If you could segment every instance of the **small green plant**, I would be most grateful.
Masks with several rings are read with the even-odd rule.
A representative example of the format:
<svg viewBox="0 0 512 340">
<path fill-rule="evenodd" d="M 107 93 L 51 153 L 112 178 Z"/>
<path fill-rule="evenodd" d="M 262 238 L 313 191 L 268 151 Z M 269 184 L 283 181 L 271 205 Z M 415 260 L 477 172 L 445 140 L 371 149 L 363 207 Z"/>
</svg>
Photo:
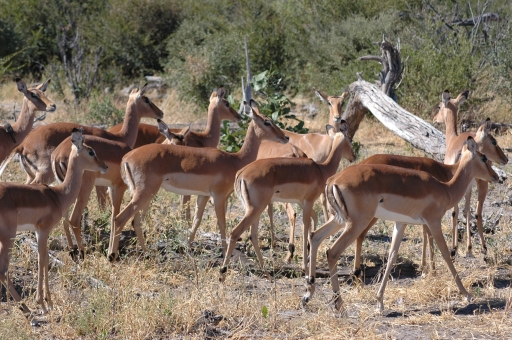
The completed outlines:
<svg viewBox="0 0 512 340">
<path fill-rule="evenodd" d="M 265 318 L 267 318 L 268 314 L 268 308 L 265 306 L 263 306 L 262 309 L 262 316 Z"/>
<path fill-rule="evenodd" d="M 308 129 L 304 127 L 304 122 L 291 113 L 291 108 L 293 104 L 287 96 L 281 92 L 283 89 L 282 78 L 275 72 L 269 71 L 265 71 L 253 77 L 252 81 L 252 85 L 254 92 L 261 100 L 257 101 L 260 113 L 272 119 L 279 128 L 298 133 L 307 133 Z M 229 123 L 225 121 L 221 127 L 221 148 L 229 152 L 237 152 L 242 146 L 250 120 L 245 117 L 239 124 L 239 129 L 236 131 L 230 131 L 229 127 Z M 230 95 L 228 99 L 233 106 L 234 100 Z M 295 126 L 289 123 L 295 121 Z"/>
<path fill-rule="evenodd" d="M 86 120 L 90 123 L 98 123 L 105 124 L 108 126 L 113 126 L 123 121 L 124 116 L 124 112 L 121 110 L 116 108 L 110 96 L 101 96 L 97 95 L 90 99 L 88 106 L 88 112 L 86 116 Z"/>
</svg>

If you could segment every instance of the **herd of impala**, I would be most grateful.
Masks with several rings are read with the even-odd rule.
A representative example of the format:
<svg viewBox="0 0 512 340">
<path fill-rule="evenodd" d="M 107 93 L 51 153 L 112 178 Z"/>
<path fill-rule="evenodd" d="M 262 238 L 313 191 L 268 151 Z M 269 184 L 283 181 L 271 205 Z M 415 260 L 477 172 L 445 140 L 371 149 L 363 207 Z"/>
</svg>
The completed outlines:
<svg viewBox="0 0 512 340">
<path fill-rule="evenodd" d="M 486 249 L 482 228 L 482 209 L 489 182 L 498 182 L 498 177 L 491 167 L 491 162 L 507 165 L 508 159 L 489 133 L 492 126 L 488 118 L 476 132 L 457 134 L 457 111 L 468 96 L 468 90 L 453 98 L 445 90 L 435 122 L 446 124 L 447 150 L 444 164 L 425 157 L 410 157 L 380 154 L 372 156 L 336 174 L 341 158 L 356 161 L 348 134 L 348 124 L 341 119 L 343 104 L 349 94 L 346 90 L 339 96 L 329 96 L 315 90 L 318 97 L 330 106 L 330 118 L 326 134 L 312 133 L 301 135 L 279 129 L 271 119 L 261 115 L 255 101 L 244 102 L 239 112 L 230 107 L 223 87 L 214 90 L 210 98 L 206 129 L 202 132 L 171 129 L 161 120 L 163 113 L 145 94 L 146 86 L 131 91 L 123 123 L 106 130 L 64 122 L 42 125 L 32 129 L 36 111 L 53 112 L 57 106 L 44 95 L 50 80 L 30 89 L 18 78 L 17 88 L 24 96 L 20 117 L 13 125 L 6 124 L 0 131 L 0 177 L 16 154 L 27 177 L 26 184 L 0 182 L 0 280 L 12 297 L 19 302 L 25 315 L 35 322 L 7 274 L 10 256 L 17 231 L 35 231 L 38 245 L 38 281 L 36 299 L 44 313 L 53 308 L 48 283 L 48 236 L 62 218 L 71 255 L 77 258 L 85 257 L 80 228 L 81 216 L 94 186 L 103 202 L 103 187 L 107 187 L 112 205 L 111 228 L 108 257 L 111 262 L 117 259 L 120 233 L 131 217 L 141 249 L 146 251 L 141 223 L 152 199 L 161 188 L 184 196 L 183 202 L 188 202 L 190 195 L 198 195 L 189 241 L 193 241 L 208 200 L 212 197 L 222 242 L 224 261 L 220 271 L 220 281 L 224 281 L 228 265 L 237 240 L 248 229 L 261 269 L 264 263 L 258 242 L 258 225 L 261 214 L 268 206 L 273 244 L 272 202 L 284 202 L 290 221 L 290 234 L 287 261 L 291 261 L 294 251 L 295 213 L 290 203 L 297 203 L 303 210 L 303 269 L 306 273 L 307 291 L 302 300 L 303 306 L 311 299 L 315 289 L 316 258 L 320 242 L 344 227 L 342 233 L 327 252 L 327 257 L 336 308 L 342 309 L 336 262 L 346 248 L 356 240 L 354 274 L 359 275 L 362 240 L 378 218 L 395 222 L 388 263 L 377 297 L 379 309 L 383 309 L 383 294 L 390 271 L 395 262 L 406 224 L 422 224 L 424 239 L 422 266 L 426 266 L 426 244 L 430 247 L 429 266 L 433 270 L 433 239 L 437 245 L 458 286 L 460 293 L 470 299 L 452 263 L 457 247 L 458 202 L 466 196 L 465 213 L 469 229 L 471 190 L 475 179 L 478 188 L 477 225 L 484 253 Z M 221 120 L 240 121 L 241 113 L 251 119 L 242 148 L 236 154 L 218 150 Z M 229 237 L 226 233 L 226 201 L 234 190 L 246 212 Z M 447 210 L 452 208 L 453 233 L 451 255 L 442 233 L 441 220 Z M 315 230 L 318 218 L 312 206 L 320 196 L 322 200 L 326 223 Z M 128 187 L 131 193 L 131 201 L 121 211 L 122 197 Z M 139 123 L 142 117 L 157 118 L 158 126 Z M 467 255 L 472 256 L 471 238 L 467 237 Z M 77 242 L 74 246 L 69 225 Z M 70 218 L 67 211 L 74 202 Z M 58 185 L 50 186 L 56 180 Z"/>
</svg>

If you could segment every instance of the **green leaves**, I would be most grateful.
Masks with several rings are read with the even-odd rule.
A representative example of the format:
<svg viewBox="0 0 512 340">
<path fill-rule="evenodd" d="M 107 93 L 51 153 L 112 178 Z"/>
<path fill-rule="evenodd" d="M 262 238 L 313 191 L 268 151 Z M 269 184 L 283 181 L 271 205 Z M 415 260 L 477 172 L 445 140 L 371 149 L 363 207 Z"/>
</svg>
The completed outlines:
<svg viewBox="0 0 512 340">
<path fill-rule="evenodd" d="M 263 306 L 262 309 L 262 316 L 265 318 L 267 318 L 268 314 L 268 308 L 265 306 Z"/>
</svg>

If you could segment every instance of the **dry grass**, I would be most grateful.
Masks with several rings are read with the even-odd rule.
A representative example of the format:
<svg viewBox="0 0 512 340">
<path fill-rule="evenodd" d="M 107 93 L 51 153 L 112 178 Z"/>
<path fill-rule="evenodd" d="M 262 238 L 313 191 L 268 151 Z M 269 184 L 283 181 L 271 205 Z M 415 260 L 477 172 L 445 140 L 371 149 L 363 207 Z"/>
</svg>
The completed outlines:
<svg viewBox="0 0 512 340">
<path fill-rule="evenodd" d="M 510 288 L 511 238 L 510 208 L 507 204 L 495 235 L 488 234 L 489 260 L 485 262 L 481 253 L 478 238 L 473 238 L 476 258 L 465 260 L 462 246 L 455 264 L 464 284 L 475 297 L 472 303 L 464 302 L 440 256 L 436 254 L 436 273 L 423 278 L 418 274 L 411 276 L 395 274 L 398 278 L 389 283 L 385 296 L 386 311 L 382 314 L 375 311 L 378 285 L 374 277 L 365 286 L 342 283 L 341 290 L 348 315 L 337 313 L 330 302 L 332 296 L 328 279 L 318 279 L 316 295 L 305 310 L 299 307 L 305 284 L 300 268 L 302 249 L 299 240 L 291 268 L 283 263 L 287 241 L 286 215 L 281 207 L 276 212 L 279 241 L 276 251 L 264 250 L 266 270 L 276 272 L 274 281 L 270 282 L 257 270 L 254 257 L 243 254 L 236 260 L 232 261 L 225 284 L 218 284 L 219 247 L 212 247 L 207 234 L 200 234 L 192 250 L 185 243 L 188 224 L 182 220 L 177 208 L 178 196 L 161 191 L 154 200 L 149 217 L 143 226 L 150 251 L 148 256 L 142 256 L 132 244 L 119 263 L 110 264 L 98 242 L 91 242 L 85 261 L 77 264 L 70 260 L 65 251 L 52 251 L 65 265 L 50 268 L 50 283 L 55 309 L 39 319 L 46 321 L 38 328 L 31 328 L 11 299 L 0 303 L 0 339 L 50 338 L 55 339 L 106 339 L 223 338 L 351 338 L 384 339 L 509 338 L 512 328 L 510 303 L 512 292 Z M 10 274 L 18 287 L 23 287 L 27 304 L 34 310 L 38 310 L 35 301 L 37 257 L 23 239 L 35 239 L 31 233 L 19 233 L 11 261 Z M 359 158 L 376 153 L 420 154 L 372 119 L 365 119 L 355 139 L 360 145 Z M 378 265 L 386 260 L 392 223 L 379 221 L 363 246 L 363 256 L 367 267 Z M 180 105 L 176 93 L 169 91 L 152 96 L 164 111 L 168 123 L 183 123 L 198 119 L 194 106 Z M 408 227 L 399 254 L 399 262 L 419 264 L 421 252 L 421 229 L 417 226 Z M 90 201 L 87 221 L 99 230 L 108 231 L 108 214 L 101 212 L 93 196 Z M 491 186 L 489 202 L 508 200 L 510 184 Z M 231 228 L 241 219 L 242 209 L 238 201 L 234 199 L 230 201 L 227 219 Z M 217 233 L 212 205 L 208 205 L 201 229 L 205 232 Z M 22 182 L 24 177 L 14 162 L 8 167 L 7 180 Z M 268 217 L 263 215 L 260 244 L 268 246 Z M 319 251 L 319 269 L 325 269 L 327 241 Z M 351 266 L 352 247 L 342 257 L 340 266 Z M 62 241 L 62 230 L 59 226 L 50 239 Z M 2 98 L 19 96 L 11 91 L 0 88 Z M 510 146 L 509 136 L 498 137 L 500 145 Z M 59 112 L 49 121 L 65 116 L 65 111 Z M 448 220 L 445 218 L 444 233 L 449 236 Z M 490 209 L 499 210 L 489 204 L 484 212 L 488 217 Z M 327 109 L 319 104 L 322 120 Z M 298 236 L 302 224 L 299 217 Z"/>
</svg>

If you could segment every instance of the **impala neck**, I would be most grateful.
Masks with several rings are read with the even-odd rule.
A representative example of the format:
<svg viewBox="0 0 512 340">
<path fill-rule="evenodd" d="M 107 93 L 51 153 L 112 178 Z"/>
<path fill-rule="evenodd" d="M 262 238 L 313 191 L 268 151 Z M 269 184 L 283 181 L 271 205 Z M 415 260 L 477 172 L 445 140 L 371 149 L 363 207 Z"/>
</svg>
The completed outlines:
<svg viewBox="0 0 512 340">
<path fill-rule="evenodd" d="M 61 184 L 51 188 L 57 195 L 63 215 L 69 208 L 76 199 L 78 195 L 81 186 L 83 174 L 84 171 L 77 160 L 77 150 L 74 148 L 72 148 L 69 158 L 68 167 L 64 180 Z"/>
<path fill-rule="evenodd" d="M 208 118 L 206 127 L 204 131 L 204 135 L 209 142 L 204 146 L 208 147 L 212 147 L 216 148 L 220 140 L 220 129 L 221 121 L 218 113 L 216 112 L 217 108 L 215 107 L 208 112 Z"/>
<path fill-rule="evenodd" d="M 15 132 L 16 145 L 20 144 L 27 135 L 32 129 L 34 121 L 35 114 L 37 110 L 33 105 L 29 105 L 28 99 L 24 98 L 23 103 L 21 110 L 20 115 L 17 120 L 12 126 L 12 127 Z"/>
<path fill-rule="evenodd" d="M 468 157 L 465 157 L 459 161 L 461 162 L 455 163 L 459 165 L 457 169 L 453 178 L 446 184 L 449 201 L 446 205 L 446 207 L 452 207 L 456 205 L 462 198 L 465 194 L 469 185 L 474 178 L 473 173 L 470 166 Z"/>
<path fill-rule="evenodd" d="M 238 170 L 239 169 L 256 160 L 261 141 L 257 135 L 255 129 L 255 123 L 251 122 L 247 130 L 246 137 L 242 147 L 237 153 L 233 154 L 235 157 Z"/>
<path fill-rule="evenodd" d="M 134 147 L 136 141 L 138 130 L 138 126 L 140 122 L 140 118 L 135 108 L 135 104 L 130 100 L 127 106 L 125 116 L 121 130 L 116 134 L 121 138 L 122 138 L 124 143 L 128 145 L 130 148 Z"/>
<path fill-rule="evenodd" d="M 340 146 L 344 139 L 340 139 L 340 142 L 335 145 L 333 144 L 330 151 L 329 155 L 326 160 L 322 163 L 318 163 L 319 168 L 320 168 L 326 182 L 329 177 L 333 176 L 336 172 L 343 155 L 343 148 Z"/>
<path fill-rule="evenodd" d="M 458 135 L 457 128 L 457 113 L 451 110 L 450 109 L 450 113 L 446 115 L 445 119 L 446 133 L 446 139 L 447 145 L 449 144 L 451 140 L 455 139 Z"/>
</svg>

